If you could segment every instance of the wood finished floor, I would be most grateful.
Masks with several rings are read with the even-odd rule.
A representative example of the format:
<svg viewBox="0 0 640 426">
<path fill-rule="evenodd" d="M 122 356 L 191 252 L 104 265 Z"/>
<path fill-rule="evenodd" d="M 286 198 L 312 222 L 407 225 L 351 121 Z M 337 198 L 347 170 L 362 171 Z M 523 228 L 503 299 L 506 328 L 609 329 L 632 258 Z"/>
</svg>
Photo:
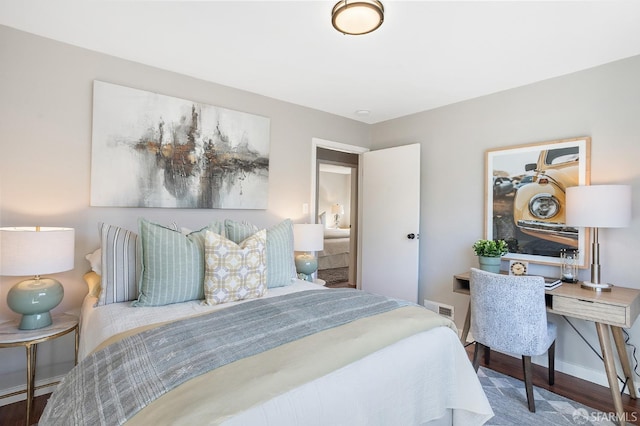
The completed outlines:
<svg viewBox="0 0 640 426">
<path fill-rule="evenodd" d="M 348 282 L 342 282 L 340 283 L 326 284 L 326 287 L 331 288 L 355 288 L 355 285 Z"/>
<path fill-rule="evenodd" d="M 556 371 L 555 380 L 555 385 L 549 386 L 547 382 L 547 372 L 545 368 L 534 365 L 534 385 L 548 390 L 606 413 L 613 412 L 613 404 L 609 388 L 597 385 Z M 491 352 L 490 365 L 485 365 L 483 360 L 480 364 L 499 372 L 522 380 L 522 371 L 521 360 L 495 352 Z M 25 426 L 25 401 L 12 404 L 0 407 L 0 425 L 5 426 Z M 634 400 L 624 393 L 622 400 L 625 411 L 629 413 L 628 420 L 636 418 L 635 424 L 640 424 L 640 400 Z M 43 395 L 36 398 L 34 404 L 34 409 L 31 420 L 31 424 L 36 424 L 41 415 L 49 395 Z M 466 349 L 471 360 L 473 355 L 473 345 L 469 345 Z"/>
</svg>

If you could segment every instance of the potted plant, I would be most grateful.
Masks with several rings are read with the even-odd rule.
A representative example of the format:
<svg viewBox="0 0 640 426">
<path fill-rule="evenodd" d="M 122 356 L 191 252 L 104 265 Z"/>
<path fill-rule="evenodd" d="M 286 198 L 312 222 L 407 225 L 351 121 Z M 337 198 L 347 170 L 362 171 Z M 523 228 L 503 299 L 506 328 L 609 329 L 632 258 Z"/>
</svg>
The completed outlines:
<svg viewBox="0 0 640 426">
<path fill-rule="evenodd" d="M 502 240 L 486 240 L 482 239 L 475 242 L 473 246 L 474 253 L 478 256 L 480 269 L 490 272 L 499 273 L 500 269 L 500 258 L 509 251 L 506 241 Z"/>
</svg>

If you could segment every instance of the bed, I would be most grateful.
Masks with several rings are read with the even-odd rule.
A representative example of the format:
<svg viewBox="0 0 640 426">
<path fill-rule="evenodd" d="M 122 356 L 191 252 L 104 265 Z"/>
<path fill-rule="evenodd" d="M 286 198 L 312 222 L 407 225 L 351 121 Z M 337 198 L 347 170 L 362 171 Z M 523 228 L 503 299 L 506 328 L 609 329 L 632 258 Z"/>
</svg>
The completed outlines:
<svg viewBox="0 0 640 426">
<path fill-rule="evenodd" d="M 324 233 L 324 246 L 322 251 L 318 252 L 318 277 L 324 280 L 329 284 L 349 281 L 350 251 L 350 229 L 334 228 L 325 228 Z"/>
<path fill-rule="evenodd" d="M 451 321 L 416 305 L 352 289 L 330 289 L 291 277 L 284 285 L 270 286 L 259 296 L 206 304 L 212 296 L 207 287 L 211 278 L 205 269 L 205 298 L 158 305 L 141 278 L 135 300 L 120 301 L 124 287 L 107 292 L 113 265 L 105 265 L 119 243 L 128 247 L 131 268 L 116 269 L 124 276 L 143 276 L 154 268 L 144 242 L 148 231 L 141 226 L 143 268 L 136 268 L 138 251 L 129 230 L 116 237 L 112 226 L 102 230 L 102 265 L 84 276 L 90 289 L 81 309 L 79 363 L 61 382 L 48 402 L 39 425 L 74 424 L 155 424 L 296 425 L 482 424 L 494 415 Z M 247 254 L 252 250 L 246 240 L 271 241 L 288 234 L 289 223 L 280 235 L 272 229 L 250 236 L 225 234 L 242 242 L 238 249 Z M 206 231 L 204 262 L 211 263 L 210 239 L 233 252 L 233 242 Z M 167 235 L 182 242 L 180 233 L 163 229 L 161 241 L 166 245 Z M 121 249 L 113 258 L 122 259 Z M 189 275 L 182 271 L 180 281 Z M 216 232 L 225 232 L 216 225 Z"/>
</svg>

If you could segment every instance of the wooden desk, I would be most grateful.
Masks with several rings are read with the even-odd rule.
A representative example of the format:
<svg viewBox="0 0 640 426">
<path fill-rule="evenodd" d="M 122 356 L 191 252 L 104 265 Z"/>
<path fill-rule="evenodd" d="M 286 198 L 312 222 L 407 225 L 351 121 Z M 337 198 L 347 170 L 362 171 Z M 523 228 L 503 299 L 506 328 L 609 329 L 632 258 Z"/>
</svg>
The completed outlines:
<svg viewBox="0 0 640 426">
<path fill-rule="evenodd" d="M 637 398 L 636 390 L 633 380 L 633 374 L 626 351 L 622 328 L 630 328 L 640 313 L 640 290 L 614 286 L 611 292 L 598 292 L 582 288 L 577 284 L 565 284 L 546 292 L 547 312 L 559 315 L 591 321 L 595 323 L 603 358 L 606 372 L 616 412 L 621 424 L 625 424 L 625 416 L 622 403 L 614 359 L 615 355 L 613 351 L 609 331 L 611 330 L 625 378 L 628 382 L 630 395 L 633 399 Z M 453 292 L 470 295 L 469 285 L 470 272 L 454 275 L 453 286 Z M 469 332 L 471 316 L 471 310 L 469 305 L 461 337 L 463 344 L 465 343 Z"/>
</svg>

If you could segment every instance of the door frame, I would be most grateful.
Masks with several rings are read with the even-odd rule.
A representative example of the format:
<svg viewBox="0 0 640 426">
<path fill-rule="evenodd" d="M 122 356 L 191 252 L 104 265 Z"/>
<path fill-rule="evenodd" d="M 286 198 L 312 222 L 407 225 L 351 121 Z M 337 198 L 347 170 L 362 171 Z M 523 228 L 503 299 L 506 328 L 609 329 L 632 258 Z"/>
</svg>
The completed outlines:
<svg viewBox="0 0 640 426">
<path fill-rule="evenodd" d="M 316 223 L 316 219 L 315 214 L 316 210 L 317 188 L 317 148 L 321 148 L 361 155 L 371 150 L 360 146 L 346 144 L 317 138 L 312 138 L 312 142 L 311 165 L 310 169 L 311 173 L 311 194 L 309 214 L 309 223 Z M 361 257 L 357 255 L 356 270 L 356 288 L 361 289 Z M 362 167 L 358 166 L 358 194 L 361 194 L 362 188 Z M 358 223 L 361 223 L 361 197 L 358 195 L 357 206 L 357 216 Z M 356 236 L 356 244 L 358 254 L 361 250 L 361 236 L 359 231 Z"/>
</svg>

